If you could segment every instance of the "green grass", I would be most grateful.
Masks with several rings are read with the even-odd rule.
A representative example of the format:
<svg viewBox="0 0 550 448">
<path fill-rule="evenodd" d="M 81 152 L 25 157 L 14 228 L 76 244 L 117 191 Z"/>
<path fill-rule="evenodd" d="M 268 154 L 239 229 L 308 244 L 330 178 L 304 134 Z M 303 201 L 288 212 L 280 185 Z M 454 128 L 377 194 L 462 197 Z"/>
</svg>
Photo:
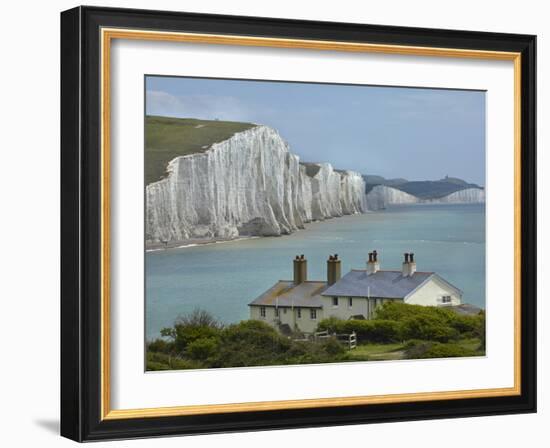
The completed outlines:
<svg viewBox="0 0 550 448">
<path fill-rule="evenodd" d="M 463 339 L 456 342 L 457 345 L 467 350 L 468 350 L 472 351 L 476 353 L 476 355 L 484 355 L 485 353 L 484 351 L 479 349 L 480 347 L 480 340 L 477 338 L 472 338 L 468 339 Z"/>
<path fill-rule="evenodd" d="M 359 345 L 348 353 L 349 360 L 358 361 L 381 360 L 403 359 L 403 352 L 404 344 L 400 343 L 390 343 L 388 344 L 365 344 Z"/>
<path fill-rule="evenodd" d="M 347 355 L 349 361 L 369 361 L 392 360 L 405 359 L 406 342 L 404 343 L 397 343 L 363 344 L 359 345 L 354 349 L 348 352 Z M 455 342 L 441 345 L 446 346 L 458 347 L 471 352 L 473 356 L 481 356 L 485 354 L 484 351 L 479 350 L 480 340 L 476 338 L 471 338 L 467 339 L 462 339 Z"/>
<path fill-rule="evenodd" d="M 226 140 L 236 133 L 252 128 L 254 124 L 248 123 L 175 118 L 154 116 L 145 116 L 145 185 L 159 180 L 164 176 L 168 162 L 176 157 L 206 151 L 212 144 Z"/>
</svg>

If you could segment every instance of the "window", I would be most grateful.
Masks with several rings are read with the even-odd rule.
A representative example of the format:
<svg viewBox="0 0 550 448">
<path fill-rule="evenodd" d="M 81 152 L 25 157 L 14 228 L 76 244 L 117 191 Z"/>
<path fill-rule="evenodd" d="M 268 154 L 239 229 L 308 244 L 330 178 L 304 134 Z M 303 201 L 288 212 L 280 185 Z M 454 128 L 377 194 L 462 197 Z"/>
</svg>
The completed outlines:
<svg viewBox="0 0 550 448">
<path fill-rule="evenodd" d="M 317 319 L 317 310 L 315 309 L 310 309 L 310 318 L 313 320 Z"/>
<path fill-rule="evenodd" d="M 267 317 L 266 316 L 266 308 L 262 306 L 261 308 L 260 306 L 260 316 L 263 318 Z"/>
<path fill-rule="evenodd" d="M 303 317 L 301 315 L 301 308 L 297 308 L 297 317 L 299 318 Z"/>
<path fill-rule="evenodd" d="M 338 297 L 333 297 L 332 300 L 333 307 L 338 307 Z"/>
<path fill-rule="evenodd" d="M 350 297 L 348 299 L 348 304 L 349 308 L 352 308 L 353 304 L 353 299 L 354 298 Z"/>
<path fill-rule="evenodd" d="M 283 308 L 283 314 L 286 314 L 287 313 L 287 309 L 285 308 Z"/>
<path fill-rule="evenodd" d="M 445 304 L 450 304 L 452 300 L 450 295 L 445 295 L 447 296 L 442 296 L 441 298 L 441 302 Z"/>
<path fill-rule="evenodd" d="M 279 317 L 279 308 L 276 307 L 275 310 L 275 317 Z"/>
</svg>

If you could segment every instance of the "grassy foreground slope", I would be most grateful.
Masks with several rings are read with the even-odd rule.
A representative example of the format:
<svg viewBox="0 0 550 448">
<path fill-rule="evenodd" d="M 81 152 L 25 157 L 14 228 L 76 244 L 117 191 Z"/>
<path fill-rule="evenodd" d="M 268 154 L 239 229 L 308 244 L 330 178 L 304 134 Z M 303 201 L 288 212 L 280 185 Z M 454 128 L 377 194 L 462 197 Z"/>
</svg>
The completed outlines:
<svg viewBox="0 0 550 448">
<path fill-rule="evenodd" d="M 164 176 L 168 162 L 176 157 L 206 151 L 212 144 L 226 140 L 236 133 L 252 128 L 255 124 L 237 122 L 189 119 L 154 116 L 145 116 L 145 185 L 159 180 Z"/>
<path fill-rule="evenodd" d="M 398 302 L 388 302 L 377 309 L 374 318 L 370 320 L 342 320 L 332 316 L 318 322 L 317 331 L 328 331 L 330 338 L 306 338 L 297 330 L 289 336 L 280 332 L 264 321 L 246 320 L 233 324 L 225 325 L 205 310 L 196 310 L 189 314 L 178 317 L 172 326 L 161 330 L 161 338 L 147 342 L 147 370 L 163 370 L 327 363 L 345 362 L 485 356 L 485 312 L 478 309 L 477 314 L 462 314 L 453 308 L 433 307 L 406 304 Z M 345 339 L 337 337 L 355 333 L 358 346 L 351 350 Z"/>
</svg>

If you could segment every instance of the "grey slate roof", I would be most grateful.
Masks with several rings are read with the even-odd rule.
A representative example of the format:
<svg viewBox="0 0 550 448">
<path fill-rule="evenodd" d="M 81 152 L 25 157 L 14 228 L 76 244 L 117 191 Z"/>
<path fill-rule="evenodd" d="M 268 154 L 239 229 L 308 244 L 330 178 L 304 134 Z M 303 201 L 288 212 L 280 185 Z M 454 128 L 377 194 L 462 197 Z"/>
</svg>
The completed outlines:
<svg viewBox="0 0 550 448">
<path fill-rule="evenodd" d="M 326 282 L 322 281 L 307 281 L 298 285 L 294 285 L 293 281 L 285 281 L 281 280 L 254 300 L 248 305 L 268 306 L 318 308 L 322 308 L 322 298 L 320 294 L 326 287 Z"/>
<path fill-rule="evenodd" d="M 400 271 L 381 270 L 368 276 L 366 270 L 351 270 L 333 285 L 327 288 L 327 283 L 323 281 L 309 281 L 296 285 L 291 281 L 280 280 L 248 305 L 257 306 L 268 306 L 318 308 L 322 308 L 322 296 L 360 297 L 404 299 L 433 276 L 455 290 L 462 295 L 462 291 L 433 272 L 415 272 L 412 276 L 404 277 Z"/>
<path fill-rule="evenodd" d="M 411 276 L 404 277 L 401 271 L 395 271 L 381 270 L 368 276 L 366 270 L 352 270 L 341 278 L 340 280 L 325 290 L 322 294 L 324 296 L 343 296 L 362 297 L 391 298 L 404 298 L 413 291 L 430 278 L 436 274 L 432 272 L 416 272 Z"/>
</svg>

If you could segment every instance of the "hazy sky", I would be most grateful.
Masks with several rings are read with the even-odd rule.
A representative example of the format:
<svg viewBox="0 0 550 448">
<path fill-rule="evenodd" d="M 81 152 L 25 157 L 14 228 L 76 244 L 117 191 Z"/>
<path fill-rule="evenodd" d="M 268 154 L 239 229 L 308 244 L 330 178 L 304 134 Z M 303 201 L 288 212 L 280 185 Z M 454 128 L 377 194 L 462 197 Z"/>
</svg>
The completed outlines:
<svg viewBox="0 0 550 448">
<path fill-rule="evenodd" d="M 289 142 L 292 152 L 299 155 L 303 161 L 318 162 L 330 162 L 336 169 L 351 169 L 366 174 L 377 174 L 387 177 L 402 177 L 412 180 L 437 179 L 450 175 L 485 186 L 485 92 L 473 91 L 318 84 L 160 77 L 146 77 L 146 113 L 152 115 L 251 122 L 275 127 L 284 139 Z"/>
</svg>

